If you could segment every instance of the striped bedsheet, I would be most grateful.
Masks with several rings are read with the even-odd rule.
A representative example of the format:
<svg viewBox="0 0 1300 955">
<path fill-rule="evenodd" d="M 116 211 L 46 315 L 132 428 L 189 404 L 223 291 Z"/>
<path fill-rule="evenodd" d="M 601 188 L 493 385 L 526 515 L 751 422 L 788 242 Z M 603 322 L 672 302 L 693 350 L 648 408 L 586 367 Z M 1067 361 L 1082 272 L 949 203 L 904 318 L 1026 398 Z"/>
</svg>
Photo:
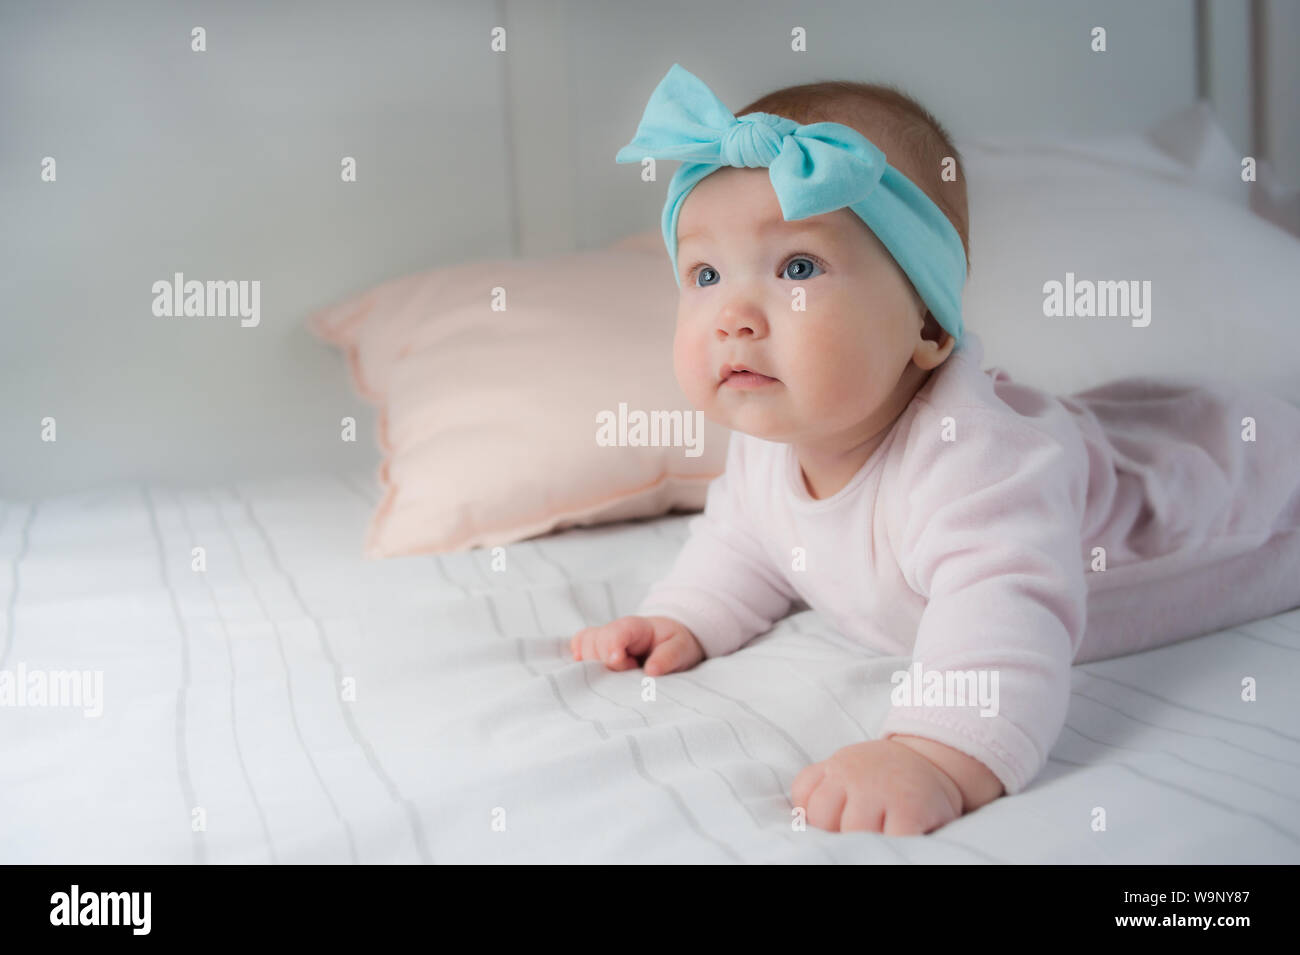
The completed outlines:
<svg viewBox="0 0 1300 955">
<path fill-rule="evenodd" d="M 491 551 L 367 562 L 360 557 L 363 532 L 377 493 L 370 477 L 343 473 L 187 489 L 137 483 L 31 502 L 0 500 L 0 674 L 8 673 L 10 696 L 0 708 L 0 861 L 11 863 L 831 862 L 848 863 L 1297 863 L 1300 851 L 1300 610 L 1143 654 L 1076 667 L 1068 722 L 1042 775 L 1022 795 L 998 800 L 928 836 L 905 838 L 793 829 L 789 788 L 800 769 L 874 733 L 888 708 L 889 675 L 908 663 L 851 645 L 809 610 L 794 614 L 740 652 L 655 681 L 652 700 L 643 693 L 643 674 L 572 661 L 567 646 L 575 630 L 630 612 L 651 580 L 669 567 L 687 532 L 689 514 L 566 532 L 505 548 L 505 569 L 494 569 Z M 1257 700 L 1241 702 L 1243 678 L 1256 678 Z"/>
</svg>

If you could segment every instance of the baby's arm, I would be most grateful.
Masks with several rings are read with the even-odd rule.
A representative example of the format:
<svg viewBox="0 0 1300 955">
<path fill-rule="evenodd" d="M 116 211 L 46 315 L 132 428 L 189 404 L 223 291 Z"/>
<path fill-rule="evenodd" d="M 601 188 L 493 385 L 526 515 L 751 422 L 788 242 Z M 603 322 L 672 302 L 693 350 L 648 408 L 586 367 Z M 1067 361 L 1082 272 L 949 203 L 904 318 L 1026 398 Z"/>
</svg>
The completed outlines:
<svg viewBox="0 0 1300 955">
<path fill-rule="evenodd" d="M 879 739 L 849 745 L 797 775 L 791 797 L 806 810 L 808 824 L 831 830 L 866 830 L 901 836 L 928 832 L 1007 793 L 1018 793 L 1040 770 L 1063 724 L 1069 697 L 1070 665 L 1083 633 L 1087 605 L 1078 527 L 1083 488 L 1065 449 L 1050 435 L 988 410 L 963 408 L 939 413 L 957 421 L 957 441 L 940 441 L 941 416 L 926 408 L 914 420 L 899 471 L 900 486 L 908 489 L 908 508 L 885 516 L 902 571 L 910 586 L 928 599 L 913 649 L 913 667 L 920 667 L 921 700 L 903 698 L 897 683 Z M 993 691 L 974 705 L 948 697 L 949 676 L 974 675 L 974 690 Z M 939 699 L 925 698 L 932 673 L 941 678 Z"/>
<path fill-rule="evenodd" d="M 745 498 L 748 487 L 744 435 L 738 432 L 731 434 L 725 471 L 709 485 L 704 512 L 690 521 L 690 535 L 669 574 L 653 585 L 635 612 L 638 616 L 663 616 L 679 621 L 695 635 L 706 657 L 730 654 L 788 614 L 796 593 L 765 552 L 753 527 Z"/>
<path fill-rule="evenodd" d="M 900 475 L 904 486 L 911 488 L 908 513 L 898 521 L 896 547 L 908 584 L 927 598 L 913 651 L 913 666 L 926 673 L 964 677 L 964 687 L 987 692 L 986 703 L 927 705 L 921 699 L 890 707 L 880 737 L 910 744 L 909 736 L 933 741 L 981 762 L 1009 795 L 1020 791 L 1039 773 L 1064 723 L 1070 692 L 1070 666 L 1084 633 L 1087 591 L 1081 557 L 1080 516 L 1085 479 L 1058 440 L 1020 421 L 981 408 L 918 414 Z M 934 757 L 960 774 L 964 797 L 989 800 L 990 780 L 940 750 Z M 957 441 L 939 440 L 939 417 L 950 413 L 957 423 Z"/>
</svg>

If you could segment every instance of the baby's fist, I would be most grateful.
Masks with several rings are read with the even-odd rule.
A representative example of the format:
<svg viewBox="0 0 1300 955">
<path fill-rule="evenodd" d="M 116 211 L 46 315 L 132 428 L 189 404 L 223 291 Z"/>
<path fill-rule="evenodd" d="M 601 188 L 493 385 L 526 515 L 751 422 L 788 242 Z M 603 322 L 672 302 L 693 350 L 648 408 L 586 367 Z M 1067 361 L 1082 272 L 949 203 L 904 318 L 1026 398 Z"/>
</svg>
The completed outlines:
<svg viewBox="0 0 1300 955">
<path fill-rule="evenodd" d="M 831 831 L 867 831 L 892 835 L 913 835 L 931 832 L 962 815 L 962 795 L 955 782 L 934 763 L 906 745 L 889 740 L 873 740 L 844 747 L 824 761 L 805 767 L 792 783 L 792 802 L 805 808 L 809 824 Z"/>
<path fill-rule="evenodd" d="M 625 670 L 639 665 L 636 658 L 648 655 L 645 661 L 645 673 L 654 676 L 691 668 L 704 658 L 704 651 L 692 632 L 678 621 L 665 617 L 624 616 L 604 625 L 582 629 L 571 639 L 571 651 L 575 660 L 601 660 L 612 670 Z"/>
</svg>

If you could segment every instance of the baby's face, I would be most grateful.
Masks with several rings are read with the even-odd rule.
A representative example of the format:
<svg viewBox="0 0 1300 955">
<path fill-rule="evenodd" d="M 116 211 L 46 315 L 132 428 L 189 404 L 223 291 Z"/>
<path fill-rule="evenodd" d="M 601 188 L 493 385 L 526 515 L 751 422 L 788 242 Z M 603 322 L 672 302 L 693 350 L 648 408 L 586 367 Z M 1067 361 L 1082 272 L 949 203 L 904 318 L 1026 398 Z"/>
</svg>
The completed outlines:
<svg viewBox="0 0 1300 955">
<path fill-rule="evenodd" d="M 706 177 L 688 194 L 678 218 L 678 261 L 681 283 L 673 359 L 678 380 L 691 403 L 719 424 L 768 440 L 794 444 L 867 434 L 890 423 L 908 402 L 924 372 L 910 363 L 925 350 L 921 336 L 926 308 L 886 249 L 855 214 L 846 209 L 800 220 L 785 222 L 766 169 L 726 167 Z M 725 364 L 742 364 L 772 380 L 739 375 L 723 380 Z M 795 288 L 804 289 L 804 311 L 796 310 Z"/>
</svg>

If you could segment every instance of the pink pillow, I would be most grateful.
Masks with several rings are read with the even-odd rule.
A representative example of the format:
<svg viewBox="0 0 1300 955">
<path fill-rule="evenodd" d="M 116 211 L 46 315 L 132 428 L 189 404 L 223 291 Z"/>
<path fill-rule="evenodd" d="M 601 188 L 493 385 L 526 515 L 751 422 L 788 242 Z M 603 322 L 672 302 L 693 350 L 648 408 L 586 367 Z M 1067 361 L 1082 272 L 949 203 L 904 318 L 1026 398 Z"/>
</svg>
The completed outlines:
<svg viewBox="0 0 1300 955">
<path fill-rule="evenodd" d="M 661 245 L 640 234 L 605 249 L 553 258 L 480 262 L 432 270 L 391 281 L 308 318 L 312 331 L 345 352 L 357 392 L 379 406 L 379 444 L 385 456 L 379 474 L 384 494 L 367 534 L 366 557 L 384 557 L 507 544 L 557 529 L 703 508 L 709 482 L 723 471 L 729 432 L 692 409 L 676 382 L 671 362 L 677 290 Z M 495 288 L 504 289 L 505 309 L 493 310 Z M 597 431 L 616 442 L 612 447 L 598 444 Z M 638 418 L 660 426 L 637 430 Z"/>
</svg>

